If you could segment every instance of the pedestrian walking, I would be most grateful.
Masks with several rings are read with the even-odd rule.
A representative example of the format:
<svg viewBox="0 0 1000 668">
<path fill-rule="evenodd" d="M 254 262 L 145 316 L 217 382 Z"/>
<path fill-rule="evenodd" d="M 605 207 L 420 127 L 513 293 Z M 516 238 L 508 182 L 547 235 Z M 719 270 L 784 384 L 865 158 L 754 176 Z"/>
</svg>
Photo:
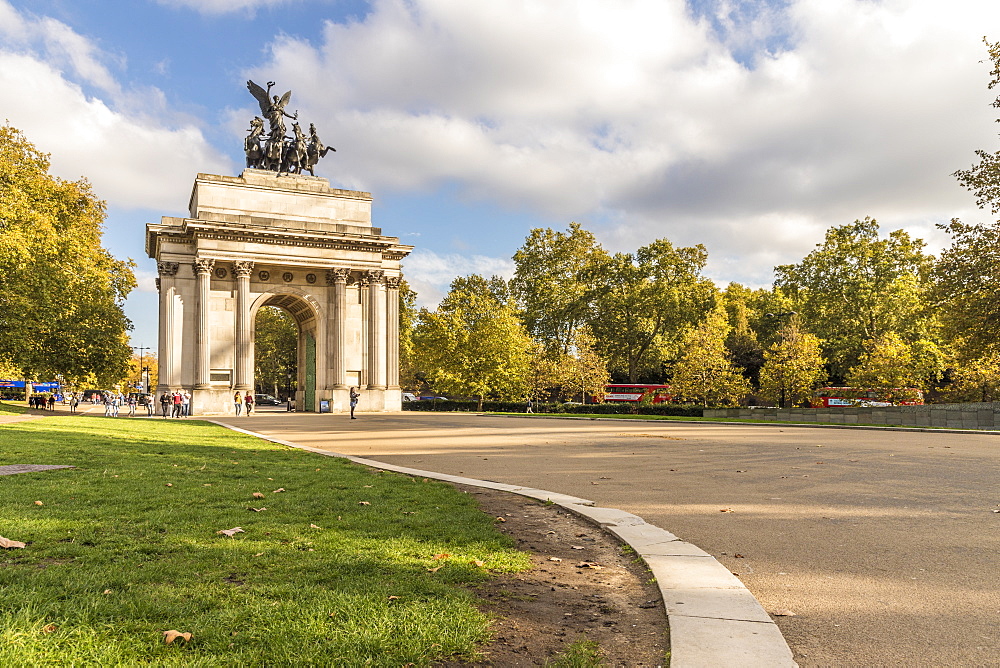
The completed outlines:
<svg viewBox="0 0 1000 668">
<path fill-rule="evenodd" d="M 531 398 L 527 399 L 527 404 L 526 413 L 533 413 L 533 402 Z"/>
<path fill-rule="evenodd" d="M 75 414 L 77 411 L 77 407 L 79 403 L 79 398 L 77 393 L 71 393 L 69 398 L 69 402 L 71 414 Z"/>
<path fill-rule="evenodd" d="M 355 387 L 350 387 L 350 415 L 351 419 L 356 419 L 354 413 L 359 400 L 360 394 Z"/>
<path fill-rule="evenodd" d="M 182 416 L 187 418 L 190 414 L 190 405 L 191 395 L 186 389 L 181 392 L 182 400 Z"/>
<path fill-rule="evenodd" d="M 167 391 L 164 391 L 159 399 L 161 407 L 161 413 L 163 418 L 167 418 L 170 409 L 171 401 L 170 396 Z"/>
<path fill-rule="evenodd" d="M 177 418 L 181 418 L 182 404 L 182 396 L 179 390 L 173 393 L 172 398 L 172 417 Z"/>
<path fill-rule="evenodd" d="M 128 416 L 133 417 L 135 416 L 137 401 L 136 397 L 130 393 L 127 399 L 128 410 L 129 410 Z"/>
<path fill-rule="evenodd" d="M 254 398 L 252 394 L 248 391 L 245 396 L 244 401 L 245 406 L 246 410 L 246 414 L 249 418 L 252 414 L 254 406 Z"/>
<path fill-rule="evenodd" d="M 238 390 L 234 395 L 233 399 L 235 414 L 237 416 L 241 415 L 242 405 L 242 395 Z"/>
</svg>

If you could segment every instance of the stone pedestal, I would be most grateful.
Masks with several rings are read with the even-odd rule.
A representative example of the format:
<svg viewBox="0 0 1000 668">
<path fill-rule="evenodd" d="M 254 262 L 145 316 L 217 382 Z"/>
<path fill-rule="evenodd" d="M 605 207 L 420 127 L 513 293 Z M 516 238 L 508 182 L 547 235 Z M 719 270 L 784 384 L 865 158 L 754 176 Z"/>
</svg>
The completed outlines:
<svg viewBox="0 0 1000 668">
<path fill-rule="evenodd" d="M 160 299 L 159 348 L 160 370 L 156 393 L 183 388 L 192 392 L 192 415 L 233 414 L 233 393 L 253 389 L 253 321 L 261 306 L 277 306 L 291 314 L 299 328 L 298 410 L 319 410 L 321 400 L 328 400 L 334 412 L 348 411 L 349 387 L 361 389 L 360 411 L 401 410 L 398 382 L 398 290 L 401 260 L 413 249 L 372 226 L 370 193 L 331 188 L 327 179 L 248 169 L 239 177 L 199 174 L 195 181 L 186 218 L 162 217 L 160 224 L 147 224 L 146 252 L 158 262 Z"/>
</svg>

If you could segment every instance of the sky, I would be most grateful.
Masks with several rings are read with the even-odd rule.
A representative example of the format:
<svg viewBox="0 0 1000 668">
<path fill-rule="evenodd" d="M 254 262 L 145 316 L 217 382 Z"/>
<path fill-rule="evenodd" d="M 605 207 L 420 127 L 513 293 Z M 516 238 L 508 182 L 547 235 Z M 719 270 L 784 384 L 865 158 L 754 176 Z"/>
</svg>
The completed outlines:
<svg viewBox="0 0 1000 668">
<path fill-rule="evenodd" d="M 797 262 L 823 239 L 825 229 L 871 215 L 886 231 L 902 228 L 926 240 L 932 252 L 948 244 L 936 225 L 957 217 L 976 223 L 986 219 L 951 174 L 974 163 L 976 149 L 996 150 L 998 139 L 984 36 L 1000 41 L 1000 4 L 992 0 L 240 0 L 0 0 L 0 115 L 51 156 L 53 174 L 71 180 L 85 177 L 108 206 L 104 245 L 117 257 L 134 259 L 139 286 L 126 302 L 134 346 L 156 346 L 155 264 L 143 252 L 145 223 L 184 214 L 196 173 L 239 175 L 244 164 L 241 142 L 258 107 L 246 89 L 247 78 L 293 92 L 289 108 L 316 126 L 325 143 L 336 148 L 316 168 L 334 186 L 373 193 L 373 224 L 415 248 L 403 268 L 422 305 L 433 307 L 457 274 L 513 275 L 512 256 L 533 227 L 565 230 L 575 220 L 611 252 L 630 252 L 659 238 L 708 248 L 707 274 L 719 284 L 771 285 L 774 265 Z"/>
</svg>

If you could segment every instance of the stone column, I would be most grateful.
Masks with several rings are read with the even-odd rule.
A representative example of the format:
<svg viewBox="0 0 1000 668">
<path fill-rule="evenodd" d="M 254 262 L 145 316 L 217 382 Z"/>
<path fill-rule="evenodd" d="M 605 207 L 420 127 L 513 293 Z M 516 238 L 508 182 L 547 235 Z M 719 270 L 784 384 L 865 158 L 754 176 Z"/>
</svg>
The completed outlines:
<svg viewBox="0 0 1000 668">
<path fill-rule="evenodd" d="M 347 388 L 345 373 L 347 301 L 346 294 L 346 288 L 350 270 L 346 268 L 335 268 L 327 270 L 326 275 L 327 286 L 332 286 L 330 297 L 330 310 L 332 321 L 327 328 L 327 349 L 332 360 L 332 377 L 331 382 L 334 389 L 343 389 Z"/>
<path fill-rule="evenodd" d="M 399 287 L 401 278 L 396 276 L 386 278 L 386 380 L 388 389 L 399 389 Z"/>
<path fill-rule="evenodd" d="M 383 291 L 384 281 L 384 272 L 380 270 L 372 270 L 368 272 L 370 279 L 368 289 L 369 295 L 368 299 L 369 309 L 367 316 L 368 326 L 368 367 L 369 371 L 367 389 L 372 390 L 384 390 L 386 386 L 386 361 L 385 354 L 386 350 L 385 331 L 386 317 Z"/>
<path fill-rule="evenodd" d="M 362 355 L 361 376 L 358 381 L 362 387 L 372 384 L 373 372 L 371 358 L 371 333 L 372 329 L 371 318 L 371 312 L 373 308 L 370 297 L 371 276 L 370 272 L 362 272 L 358 278 L 360 288 L 361 310 L 361 329 Z"/>
<path fill-rule="evenodd" d="M 210 389 L 211 350 L 210 345 L 210 287 L 211 273 L 215 263 L 215 259 L 196 259 L 193 264 L 196 275 L 197 289 L 197 319 L 195 369 L 195 389 Z"/>
<path fill-rule="evenodd" d="M 179 268 L 179 262 L 157 262 L 158 276 L 156 280 L 159 293 L 158 361 L 158 375 L 156 391 L 158 395 L 176 385 L 175 370 L 176 355 L 174 350 L 175 336 L 174 302 L 175 296 L 174 278 Z"/>
<path fill-rule="evenodd" d="M 253 387 L 253 369 L 251 321 L 249 312 L 250 306 L 249 288 L 250 284 L 250 275 L 255 264 L 251 261 L 238 261 L 233 264 L 233 269 L 236 279 L 236 302 L 235 309 L 236 329 L 235 374 L 234 390 L 251 391 Z"/>
</svg>

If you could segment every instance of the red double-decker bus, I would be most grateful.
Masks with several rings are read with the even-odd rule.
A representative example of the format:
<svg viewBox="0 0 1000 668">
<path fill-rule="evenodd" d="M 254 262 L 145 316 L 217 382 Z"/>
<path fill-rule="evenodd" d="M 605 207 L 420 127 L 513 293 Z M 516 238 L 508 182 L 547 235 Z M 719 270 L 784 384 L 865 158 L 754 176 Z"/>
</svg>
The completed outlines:
<svg viewBox="0 0 1000 668">
<path fill-rule="evenodd" d="M 811 407 L 852 407 L 881 407 L 903 405 L 924 405 L 922 391 L 917 388 L 880 388 L 824 387 L 816 390 L 811 400 Z"/>
<path fill-rule="evenodd" d="M 603 398 L 599 396 L 594 396 L 594 402 L 639 402 L 651 396 L 653 404 L 668 402 L 673 399 L 669 385 L 645 384 L 610 384 L 605 386 Z"/>
</svg>

